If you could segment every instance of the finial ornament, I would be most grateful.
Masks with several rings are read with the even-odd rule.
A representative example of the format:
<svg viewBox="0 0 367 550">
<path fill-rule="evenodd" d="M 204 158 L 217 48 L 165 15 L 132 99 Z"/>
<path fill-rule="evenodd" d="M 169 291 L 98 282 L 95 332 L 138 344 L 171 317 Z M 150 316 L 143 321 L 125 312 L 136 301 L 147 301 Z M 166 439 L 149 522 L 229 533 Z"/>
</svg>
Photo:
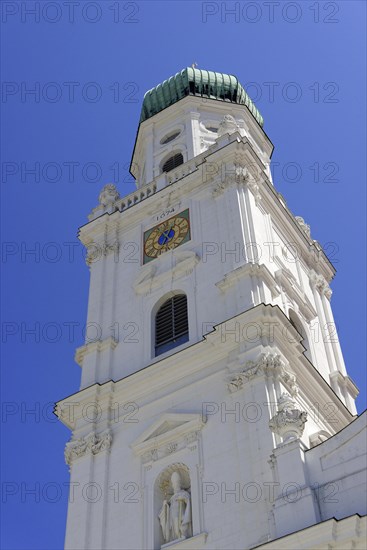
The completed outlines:
<svg viewBox="0 0 367 550">
<path fill-rule="evenodd" d="M 233 116 L 229 114 L 226 114 L 223 118 L 219 125 L 218 132 L 217 131 L 218 137 L 220 137 L 226 133 L 231 134 L 238 130 L 238 126 Z"/>
<path fill-rule="evenodd" d="M 310 239 L 311 237 L 311 232 L 310 227 L 301 216 L 295 216 L 295 218 L 298 223 L 302 229 L 306 234 Z"/>
<path fill-rule="evenodd" d="M 193 62 L 191 65 L 192 69 L 195 69 L 198 65 L 198 63 L 197 62 Z"/>
<path fill-rule="evenodd" d="M 112 205 L 115 201 L 119 199 L 120 197 L 119 193 L 115 185 L 111 184 L 106 184 L 102 189 L 99 196 L 99 200 L 100 204 L 106 207 Z"/>
</svg>

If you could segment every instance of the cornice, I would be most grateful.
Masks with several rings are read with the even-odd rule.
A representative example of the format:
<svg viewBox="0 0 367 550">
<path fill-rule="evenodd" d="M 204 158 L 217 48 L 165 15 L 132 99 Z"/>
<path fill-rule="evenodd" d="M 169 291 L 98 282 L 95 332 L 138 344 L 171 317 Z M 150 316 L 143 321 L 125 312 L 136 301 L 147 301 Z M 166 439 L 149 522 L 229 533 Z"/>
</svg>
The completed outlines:
<svg viewBox="0 0 367 550">
<path fill-rule="evenodd" d="M 259 343 L 239 342 L 233 337 L 223 338 L 222 330 L 229 331 L 232 323 L 239 323 L 241 327 L 251 323 L 262 323 L 264 327 L 272 325 L 275 329 L 267 336 L 265 332 L 262 338 L 263 345 L 273 347 L 275 342 L 282 356 L 292 357 L 292 372 L 296 376 L 298 385 L 302 390 L 302 394 L 311 401 L 317 386 L 318 392 L 316 398 L 319 403 L 336 403 L 338 425 L 343 426 L 352 419 L 352 416 L 336 395 L 328 383 L 298 349 L 297 333 L 287 318 L 278 306 L 260 304 L 233 318 L 227 320 L 219 324 L 201 340 L 182 349 L 178 352 L 156 361 L 122 379 L 94 385 L 84 389 L 57 403 L 55 413 L 64 424 L 72 430 L 83 427 L 83 408 L 91 403 L 96 403 L 105 410 L 110 406 L 112 395 L 115 403 L 126 403 L 134 401 L 142 408 L 154 399 L 158 399 L 179 389 L 184 385 L 193 384 L 210 376 L 222 375 L 225 379 L 228 374 L 227 366 L 229 355 L 236 353 L 251 353 L 259 347 Z M 295 342 L 290 343 L 285 335 L 284 326 L 288 333 L 294 334 Z"/>
</svg>

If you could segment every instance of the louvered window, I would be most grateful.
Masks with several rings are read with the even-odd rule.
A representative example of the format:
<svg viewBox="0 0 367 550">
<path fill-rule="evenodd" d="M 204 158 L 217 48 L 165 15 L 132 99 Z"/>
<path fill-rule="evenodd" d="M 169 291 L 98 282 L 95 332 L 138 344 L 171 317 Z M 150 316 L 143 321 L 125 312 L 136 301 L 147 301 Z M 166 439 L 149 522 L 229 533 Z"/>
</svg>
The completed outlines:
<svg viewBox="0 0 367 550">
<path fill-rule="evenodd" d="M 181 153 L 177 153 L 169 158 L 164 164 L 162 170 L 164 172 L 168 172 L 172 170 L 182 164 L 183 164 L 184 160 L 183 161 L 183 156 Z"/>
<path fill-rule="evenodd" d="M 167 351 L 188 341 L 189 337 L 188 330 L 188 321 L 187 298 L 185 294 L 176 295 L 169 299 L 161 306 L 156 315 L 155 336 L 155 356 L 159 355 Z"/>
</svg>

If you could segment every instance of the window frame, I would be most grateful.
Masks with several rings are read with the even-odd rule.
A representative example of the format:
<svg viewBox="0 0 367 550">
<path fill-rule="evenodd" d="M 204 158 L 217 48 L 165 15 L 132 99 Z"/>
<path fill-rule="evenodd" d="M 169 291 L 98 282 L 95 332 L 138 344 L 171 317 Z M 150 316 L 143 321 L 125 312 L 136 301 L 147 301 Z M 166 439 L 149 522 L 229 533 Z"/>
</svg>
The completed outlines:
<svg viewBox="0 0 367 550">
<path fill-rule="evenodd" d="M 154 357 L 158 357 L 188 342 L 189 340 L 189 316 L 188 301 L 186 293 L 182 292 L 179 292 L 167 297 L 161 302 L 154 314 L 153 347 L 153 353 Z M 159 329 L 161 336 L 161 341 L 157 339 L 157 316 L 162 312 L 163 308 L 168 306 L 170 310 L 166 316 L 167 317 L 162 316 L 162 319 L 158 319 L 160 325 Z M 168 338 L 162 340 L 162 331 L 164 335 L 165 325 L 167 322 L 172 324 L 171 331 L 172 335 Z M 183 306 L 181 304 L 177 304 L 178 299 L 185 297 L 185 302 Z M 184 330 L 180 329 L 183 325 Z M 186 317 L 182 317 L 183 313 Z"/>
</svg>

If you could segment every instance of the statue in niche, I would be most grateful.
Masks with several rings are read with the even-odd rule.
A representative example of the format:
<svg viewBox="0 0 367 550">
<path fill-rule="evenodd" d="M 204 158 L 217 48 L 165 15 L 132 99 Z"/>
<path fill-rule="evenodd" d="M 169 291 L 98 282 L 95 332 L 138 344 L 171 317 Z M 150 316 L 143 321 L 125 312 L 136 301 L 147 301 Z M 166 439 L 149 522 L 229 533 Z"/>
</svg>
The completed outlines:
<svg viewBox="0 0 367 550">
<path fill-rule="evenodd" d="M 176 471 L 171 474 L 171 483 L 173 490 L 173 494 L 169 499 L 165 498 L 160 512 L 158 517 L 160 522 L 164 541 L 166 543 L 174 541 L 178 539 L 185 539 L 192 536 L 191 505 L 191 498 L 189 492 L 181 488 L 181 478 L 179 472 Z"/>
</svg>

